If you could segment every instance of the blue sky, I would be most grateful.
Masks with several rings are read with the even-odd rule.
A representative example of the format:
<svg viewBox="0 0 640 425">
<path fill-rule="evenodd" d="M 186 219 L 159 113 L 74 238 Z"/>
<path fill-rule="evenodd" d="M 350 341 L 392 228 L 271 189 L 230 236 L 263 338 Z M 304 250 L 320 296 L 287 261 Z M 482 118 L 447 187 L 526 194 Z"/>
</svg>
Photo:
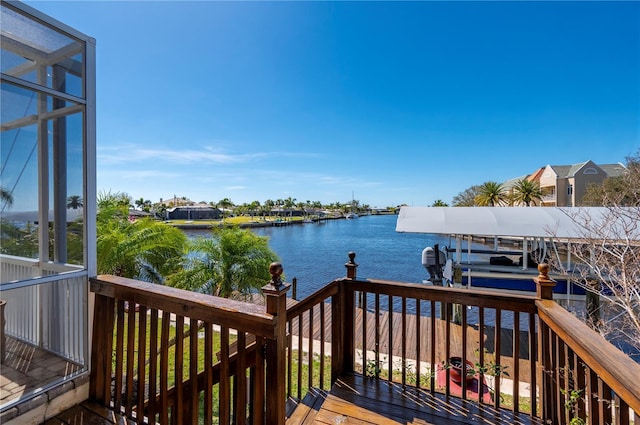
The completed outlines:
<svg viewBox="0 0 640 425">
<path fill-rule="evenodd" d="M 97 118 L 98 190 L 126 193 L 154 201 L 175 196 L 214 202 L 227 197 L 237 203 L 294 197 L 299 201 L 349 202 L 353 193 L 361 203 L 381 207 L 400 204 L 429 205 L 438 198 L 447 202 L 464 189 L 489 180 L 502 181 L 535 171 L 543 165 L 573 164 L 591 159 L 597 163 L 620 163 L 640 149 L 640 2 L 192 2 L 83 2 L 27 1 L 29 5 L 97 39 Z"/>
</svg>

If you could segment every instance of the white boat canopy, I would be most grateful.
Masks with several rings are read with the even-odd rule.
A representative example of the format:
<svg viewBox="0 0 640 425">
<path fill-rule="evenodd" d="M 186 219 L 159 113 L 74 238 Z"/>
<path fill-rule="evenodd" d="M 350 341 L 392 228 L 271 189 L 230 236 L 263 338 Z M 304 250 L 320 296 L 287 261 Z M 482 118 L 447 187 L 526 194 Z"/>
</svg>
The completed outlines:
<svg viewBox="0 0 640 425">
<path fill-rule="evenodd" d="M 580 239 L 590 238 L 616 240 L 625 239 L 640 240 L 639 208 L 623 208 L 611 209 L 604 207 L 578 207 L 572 208 L 550 207 L 401 207 L 396 226 L 396 232 L 456 235 L 502 236 Z"/>
</svg>

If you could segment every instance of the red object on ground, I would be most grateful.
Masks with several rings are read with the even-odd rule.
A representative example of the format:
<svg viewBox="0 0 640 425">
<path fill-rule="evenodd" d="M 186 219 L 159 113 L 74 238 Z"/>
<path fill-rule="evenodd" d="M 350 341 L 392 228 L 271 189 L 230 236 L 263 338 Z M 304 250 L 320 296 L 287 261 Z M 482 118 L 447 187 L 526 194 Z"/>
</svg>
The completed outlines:
<svg viewBox="0 0 640 425">
<path fill-rule="evenodd" d="M 467 379 L 466 398 L 470 400 L 478 400 L 480 386 L 478 377 L 480 375 L 476 375 L 471 379 Z M 450 377 L 449 381 L 450 385 L 450 394 L 455 396 L 462 397 L 462 382 L 457 383 Z M 440 387 L 446 387 L 446 369 L 439 367 L 436 373 L 436 384 Z M 492 403 L 493 399 L 485 380 L 483 376 L 482 395 L 481 400 L 486 403 Z"/>
</svg>

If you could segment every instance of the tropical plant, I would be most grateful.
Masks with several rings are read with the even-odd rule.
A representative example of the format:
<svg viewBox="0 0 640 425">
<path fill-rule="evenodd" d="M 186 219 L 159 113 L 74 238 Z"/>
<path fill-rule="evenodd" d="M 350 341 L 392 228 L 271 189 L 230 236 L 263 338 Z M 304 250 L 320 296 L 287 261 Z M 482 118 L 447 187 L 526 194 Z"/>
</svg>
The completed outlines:
<svg viewBox="0 0 640 425">
<path fill-rule="evenodd" d="M 489 181 L 482 184 L 479 189 L 478 193 L 475 199 L 475 203 L 480 206 L 499 206 L 503 205 L 506 201 L 506 195 L 503 184 L 498 183 L 493 181 Z"/>
<path fill-rule="evenodd" d="M 439 199 L 435 201 L 434 201 L 432 205 L 434 207 L 446 207 L 449 205 L 440 199 Z"/>
<path fill-rule="evenodd" d="M 513 199 L 516 204 L 523 204 L 530 207 L 533 202 L 534 205 L 542 200 L 543 195 L 540 186 L 539 182 L 533 181 L 524 178 L 517 181 L 513 187 Z"/>
<path fill-rule="evenodd" d="M 170 277 L 168 284 L 177 287 L 223 297 L 228 297 L 236 293 L 246 295 L 266 284 L 270 280 L 269 267 L 271 263 L 278 260 L 277 255 L 268 246 L 267 238 L 255 234 L 249 230 L 225 226 L 213 230 L 211 237 L 200 237 L 189 242 L 188 247 L 189 255 L 185 257 L 182 269 Z"/>
<path fill-rule="evenodd" d="M 132 221 L 128 219 L 128 202 L 125 206 L 127 196 L 120 193 L 113 194 L 108 193 L 99 195 L 96 224 L 97 228 L 97 259 L 98 273 L 105 274 L 110 274 L 163 284 L 167 276 L 175 272 L 180 265 L 186 242 L 186 236 L 178 229 L 148 218 L 139 219 Z"/>
<path fill-rule="evenodd" d="M 83 206 L 83 200 L 81 196 L 77 195 L 72 195 L 67 198 L 67 209 L 74 209 L 82 208 Z"/>
</svg>

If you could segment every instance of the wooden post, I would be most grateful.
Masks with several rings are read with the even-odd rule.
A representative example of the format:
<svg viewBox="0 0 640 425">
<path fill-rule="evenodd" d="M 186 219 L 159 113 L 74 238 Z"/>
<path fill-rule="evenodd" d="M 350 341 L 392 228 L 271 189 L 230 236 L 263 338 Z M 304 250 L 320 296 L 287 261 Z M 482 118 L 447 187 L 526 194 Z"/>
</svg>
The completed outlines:
<svg viewBox="0 0 640 425">
<path fill-rule="evenodd" d="M 293 300 L 297 300 L 297 278 L 295 277 L 293 278 L 292 279 L 292 298 Z"/>
<path fill-rule="evenodd" d="M 542 416 L 543 421 L 550 420 L 550 423 L 556 423 L 556 419 L 555 415 L 556 411 L 554 399 L 554 392 L 553 379 L 557 379 L 557 376 L 553 376 L 554 368 L 553 363 L 553 356 L 551 352 L 552 345 L 550 339 L 551 338 L 549 329 L 544 323 L 540 323 L 538 334 L 538 359 L 540 366 L 538 369 L 538 381 L 540 385 Z M 553 289 L 556 285 L 556 281 L 548 277 L 549 269 L 549 265 L 545 263 L 538 264 L 539 275 L 534 280 L 537 290 L 537 298 L 544 300 L 553 300 Z M 536 389 L 532 389 L 535 394 Z"/>
<path fill-rule="evenodd" d="M 356 270 L 358 266 L 355 262 L 356 253 L 354 252 L 348 252 L 349 262 L 344 265 L 347 269 L 347 278 L 350 279 L 356 279 Z"/>
<path fill-rule="evenodd" d="M 599 291 L 600 289 L 598 280 L 591 279 L 586 282 L 588 287 L 586 291 L 585 297 L 587 317 L 587 324 L 593 329 L 597 331 L 601 327 L 600 314 L 600 302 Z"/>
<path fill-rule="evenodd" d="M 112 352 L 115 304 L 115 299 L 102 295 L 96 295 L 95 300 L 93 327 L 93 334 L 91 354 L 91 370 L 89 394 L 89 399 L 98 403 L 106 407 L 110 406 L 111 394 L 111 381 L 112 361 L 111 356 Z"/>
<path fill-rule="evenodd" d="M 538 264 L 539 275 L 533 280 L 536 284 L 537 292 L 537 298 L 542 299 L 549 300 L 553 300 L 553 289 L 557 282 L 549 277 L 549 265 L 545 263 Z"/>
<path fill-rule="evenodd" d="M 283 271 L 281 263 L 272 263 L 269 270 L 272 278 L 270 282 L 261 289 L 266 299 L 266 309 L 267 313 L 275 316 L 275 339 L 268 339 L 266 345 L 266 413 L 265 418 L 267 424 L 284 425 L 286 412 L 286 345 L 286 293 L 291 285 L 282 282 L 280 277 Z"/>
</svg>

